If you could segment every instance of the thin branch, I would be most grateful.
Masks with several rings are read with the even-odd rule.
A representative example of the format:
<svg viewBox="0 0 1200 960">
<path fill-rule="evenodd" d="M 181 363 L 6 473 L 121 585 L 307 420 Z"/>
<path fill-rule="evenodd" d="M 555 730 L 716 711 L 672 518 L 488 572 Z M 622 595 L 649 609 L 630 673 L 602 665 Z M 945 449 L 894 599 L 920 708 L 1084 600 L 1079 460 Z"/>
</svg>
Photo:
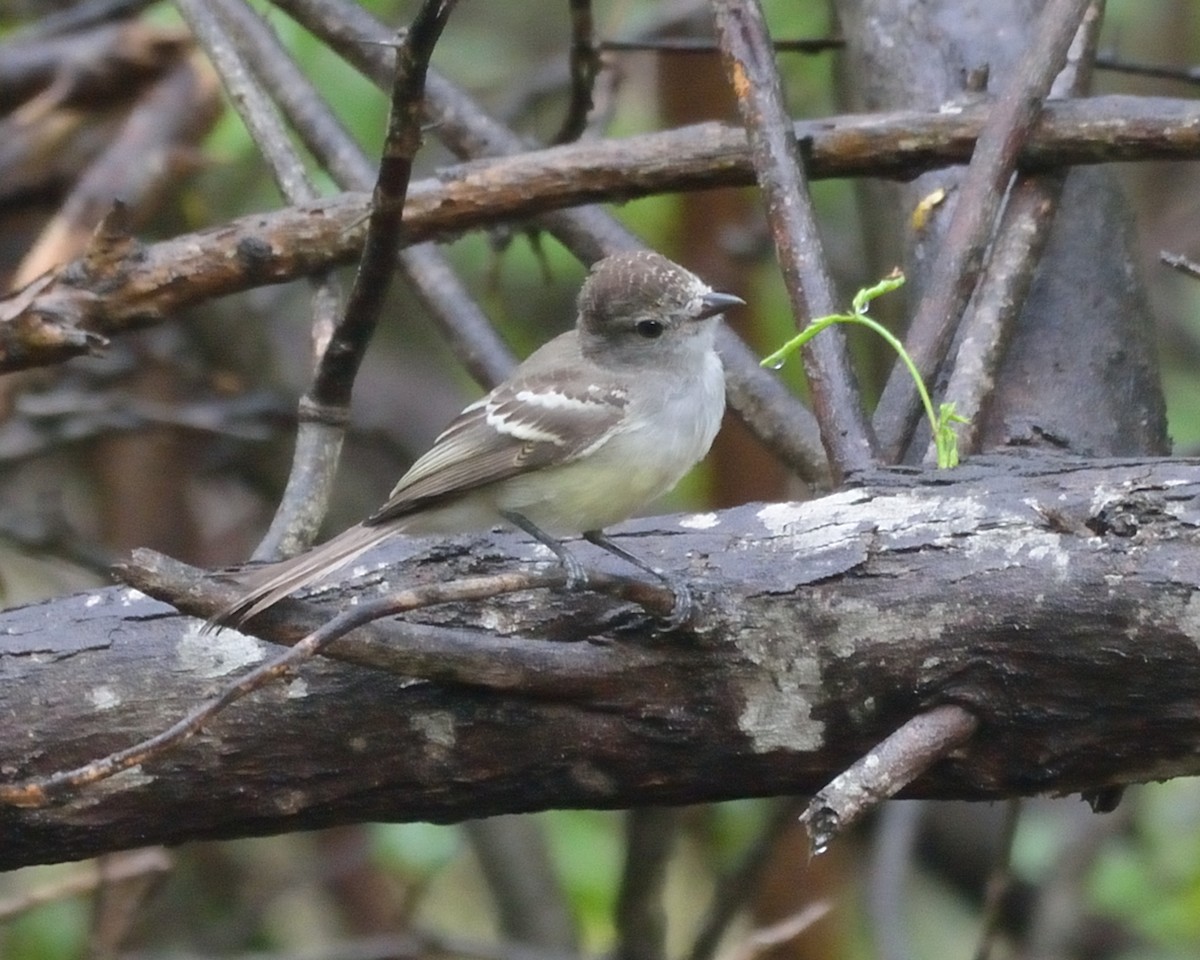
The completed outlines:
<svg viewBox="0 0 1200 960">
<path fill-rule="evenodd" d="M 1183 255 L 1167 251 L 1161 251 L 1159 257 L 1162 263 L 1194 279 L 1200 279 L 1200 264 Z"/>
<path fill-rule="evenodd" d="M 571 87 L 567 114 L 559 131 L 552 139 L 551 143 L 560 144 L 577 140 L 585 130 L 589 113 L 593 106 L 593 88 L 600 64 L 594 41 L 593 14 L 590 0 L 569 0 L 571 27 L 571 42 L 569 58 Z"/>
<path fill-rule="evenodd" d="M 1114 52 L 1106 51 L 1096 54 L 1095 63 L 1096 68 L 1112 72 L 1174 81 L 1191 84 L 1200 84 L 1200 67 L 1194 66 L 1187 67 L 1137 63 L 1123 60 Z"/>
<path fill-rule="evenodd" d="M 172 869 L 172 858 L 162 847 L 151 847 L 114 856 L 111 861 L 103 864 L 95 861 L 81 865 L 67 876 L 27 891 L 0 900 L 0 922 L 6 922 L 45 904 L 93 892 L 104 884 L 151 876 L 161 876 Z"/>
<path fill-rule="evenodd" d="M 1036 174 L 1018 173 L 1002 215 L 976 292 L 962 323 L 958 345 L 942 396 L 955 404 L 955 412 L 968 421 L 959 428 L 960 452 L 979 452 L 982 426 L 981 413 L 994 388 L 998 371 L 1051 233 L 1067 174 L 1066 170 Z M 1052 86 L 1050 95 L 1061 98 L 1084 96 L 1090 83 L 1091 67 L 1102 21 L 1103 3 L 1094 0 L 1085 13 L 1068 54 L 1067 62 Z M 937 463 L 936 445 L 931 441 L 925 455 L 925 463 Z"/>
<path fill-rule="evenodd" d="M 343 317 L 321 359 L 311 393 L 316 405 L 347 408 L 355 375 L 386 298 L 403 229 L 402 221 L 414 159 L 422 141 L 421 116 L 429 60 L 454 5 L 454 0 L 425 0 L 397 49 L 388 127 L 359 264 Z"/>
<path fill-rule="evenodd" d="M 713 0 L 714 17 L 723 59 L 746 131 L 759 187 L 763 194 L 778 259 L 798 327 L 803 327 L 811 318 L 836 313 L 837 299 L 819 239 L 803 161 L 785 103 L 762 10 L 758 0 Z M 866 469 L 874 461 L 874 442 L 841 330 L 830 330 L 809 342 L 803 350 L 804 365 L 823 442 L 837 484 L 845 475 Z"/>
<path fill-rule="evenodd" d="M 794 914 L 768 926 L 756 929 L 736 948 L 732 955 L 732 960 L 751 960 L 794 939 L 828 914 L 834 905 L 829 901 L 820 901 L 808 905 Z"/>
<path fill-rule="evenodd" d="M 933 379 L 945 356 L 964 309 L 976 285 L 986 248 L 994 232 L 996 218 L 1018 165 L 1020 153 L 1042 111 L 1043 100 L 1061 69 L 1091 0 L 1050 0 L 1043 9 L 1033 31 L 1034 41 L 1013 69 L 1011 80 L 994 105 L 974 151 L 931 273 L 929 284 L 908 329 L 904 344 L 925 381 Z M 920 403 L 915 384 L 903 364 L 896 363 L 881 395 L 874 420 L 884 459 L 892 463 L 902 458 L 920 415 Z"/>
<path fill-rule="evenodd" d="M 202 0 L 174 0 L 177 7 L 216 69 L 233 104 L 257 148 L 266 161 L 284 198 L 291 204 L 303 204 L 317 199 L 319 194 L 290 139 L 285 126 L 274 104 L 251 74 L 220 20 L 214 6 Z"/>
<path fill-rule="evenodd" d="M 641 807 L 628 811 L 625 822 L 626 852 L 615 915 L 616 935 L 615 960 L 663 960 L 666 948 L 666 919 L 664 909 L 664 892 L 668 862 L 674 850 L 679 828 L 679 811 L 666 808 Z"/>
<path fill-rule="evenodd" d="M 942 705 L 911 719 L 817 793 L 809 803 L 800 820 L 808 826 L 813 854 L 823 853 L 833 838 L 882 801 L 892 797 L 936 763 L 949 755 L 973 736 L 979 725 L 979 719 L 958 705 Z"/>
<path fill-rule="evenodd" d="M 1011 798 L 1006 803 L 997 861 L 992 867 L 984 893 L 984 902 L 979 940 L 974 955 L 974 960 L 990 960 L 1000 926 L 1003 905 L 1014 881 L 1012 860 L 1014 843 L 1023 805 L 1020 798 Z"/>
<path fill-rule="evenodd" d="M 711 903 L 706 911 L 702 926 L 688 956 L 688 960 L 712 960 L 726 931 L 744 905 L 754 897 L 762 874 L 783 832 L 791 828 L 804 806 L 804 800 L 788 799 L 783 801 L 774 809 L 762 830 L 743 854 L 739 862 L 727 873 L 718 879 Z"/>
<path fill-rule="evenodd" d="M 292 205 L 315 201 L 320 195 L 296 150 L 276 106 L 253 75 L 225 25 L 228 7 L 237 7 L 226 0 L 177 0 L 177 5 L 221 77 L 231 101 L 269 167 L 281 192 Z M 254 559 L 276 559 L 296 554 L 312 543 L 326 514 L 344 436 L 345 417 L 334 416 L 307 396 L 301 400 L 293 462 L 284 491 L 267 532 L 254 552 Z M 313 277 L 313 331 L 326 331 L 333 325 L 340 301 L 333 279 L 320 275 Z M 319 333 L 313 340 L 328 339 Z"/>
</svg>

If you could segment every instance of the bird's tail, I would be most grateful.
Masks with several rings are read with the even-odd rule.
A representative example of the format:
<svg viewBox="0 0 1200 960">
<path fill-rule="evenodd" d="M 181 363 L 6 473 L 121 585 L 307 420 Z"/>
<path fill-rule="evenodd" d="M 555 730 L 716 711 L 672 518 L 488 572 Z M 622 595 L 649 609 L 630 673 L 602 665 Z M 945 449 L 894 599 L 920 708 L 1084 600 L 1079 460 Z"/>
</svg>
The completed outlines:
<svg viewBox="0 0 1200 960">
<path fill-rule="evenodd" d="M 204 629 L 212 629 L 222 626 L 239 626 L 293 592 L 348 564 L 367 550 L 395 532 L 394 525 L 385 524 L 370 526 L 360 524 L 350 528 L 320 546 L 289 559 L 255 568 L 238 577 L 238 581 L 245 589 L 239 598 L 209 619 Z"/>
</svg>

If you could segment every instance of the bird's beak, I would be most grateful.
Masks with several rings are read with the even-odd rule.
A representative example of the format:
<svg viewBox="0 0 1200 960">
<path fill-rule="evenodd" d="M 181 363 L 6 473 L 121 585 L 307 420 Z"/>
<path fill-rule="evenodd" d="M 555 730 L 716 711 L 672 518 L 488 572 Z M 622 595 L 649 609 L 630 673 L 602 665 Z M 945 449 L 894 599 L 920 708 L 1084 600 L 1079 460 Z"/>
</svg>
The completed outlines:
<svg viewBox="0 0 1200 960">
<path fill-rule="evenodd" d="M 705 319 L 721 313 L 735 306 L 745 305 L 745 301 L 741 298 L 731 294 L 716 292 L 711 292 L 701 297 L 701 308 L 695 319 Z"/>
</svg>

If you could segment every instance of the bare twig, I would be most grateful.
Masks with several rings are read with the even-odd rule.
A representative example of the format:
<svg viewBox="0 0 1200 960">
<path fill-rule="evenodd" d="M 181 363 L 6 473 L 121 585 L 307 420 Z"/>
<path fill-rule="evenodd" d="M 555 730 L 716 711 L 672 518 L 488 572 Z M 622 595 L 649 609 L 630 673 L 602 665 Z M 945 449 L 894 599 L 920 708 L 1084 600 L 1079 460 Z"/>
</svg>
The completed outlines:
<svg viewBox="0 0 1200 960">
<path fill-rule="evenodd" d="M 529 946 L 572 952 L 579 948 L 570 906 L 558 878 L 546 839 L 543 819 L 531 816 L 502 816 L 466 822 L 463 827 L 487 882 L 497 909 L 500 929 L 507 939 Z"/>
<path fill-rule="evenodd" d="M 1097 54 L 1095 61 L 1096 68 L 1129 75 L 1150 77 L 1192 84 L 1200 84 L 1200 67 L 1193 66 L 1187 67 L 1137 63 L 1124 60 L 1112 51 L 1105 51 Z"/>
<path fill-rule="evenodd" d="M 712 960 L 723 936 L 741 908 L 754 897 L 758 882 L 783 831 L 792 827 L 796 817 L 804 807 L 804 800 L 788 799 L 781 802 L 772 812 L 762 830 L 742 856 L 741 860 L 726 874 L 718 879 L 712 902 L 706 911 L 702 926 L 688 956 L 690 960 Z"/>
<path fill-rule="evenodd" d="M 311 202 L 320 197 L 273 102 L 249 70 L 246 62 L 223 23 L 227 8 L 237 5 L 226 1 L 178 0 L 180 10 L 218 71 L 230 97 L 253 140 L 267 162 L 284 197 L 292 204 Z M 298 432 L 288 482 L 267 533 L 254 552 L 255 559 L 277 559 L 295 554 L 313 543 L 326 512 L 344 435 L 345 420 L 305 397 L 300 403 Z M 328 331 L 335 319 L 339 299 L 334 282 L 327 275 L 313 277 L 313 330 Z M 318 334 L 316 341 L 328 339 Z"/>
<path fill-rule="evenodd" d="M 679 812 L 673 809 L 644 807 L 629 810 L 625 821 L 626 854 L 615 918 L 617 944 L 614 953 L 616 960 L 660 960 L 665 956 L 666 940 L 666 921 L 663 900 L 667 865 L 675 846 L 679 824 Z"/>
<path fill-rule="evenodd" d="M 1167 251 L 1161 251 L 1159 257 L 1160 261 L 1164 264 L 1185 274 L 1195 279 L 1200 279 L 1200 264 L 1183 255 Z"/>
<path fill-rule="evenodd" d="M 868 754 L 857 761 L 813 797 L 800 819 L 808 826 L 813 854 L 823 853 L 835 836 L 880 802 L 893 796 L 934 764 L 968 741 L 978 727 L 978 719 L 958 705 L 943 705 L 915 717 L 894 732 Z"/>
<path fill-rule="evenodd" d="M 784 944 L 798 936 L 828 914 L 832 908 L 832 903 L 828 901 L 821 901 L 808 905 L 793 915 L 771 925 L 754 930 L 737 948 L 732 955 L 733 960 L 751 960 L 770 950 Z"/>
<path fill-rule="evenodd" d="M 574 141 L 584 132 L 589 114 L 593 106 L 593 87 L 600 64 L 594 41 L 593 17 L 590 0 L 569 0 L 571 23 L 570 69 L 571 89 L 568 112 L 559 131 L 551 141 L 556 144 Z"/>
<path fill-rule="evenodd" d="M 241 0 L 219 0 L 221 16 L 235 27 L 237 42 L 308 150 L 345 190 L 368 190 L 374 181 L 375 171 L 370 161 L 261 17 Z M 504 379 L 515 363 L 512 354 L 434 244 L 417 244 L 400 252 L 400 265 L 406 278 L 456 355 L 472 377 L 487 389 Z"/>
<path fill-rule="evenodd" d="M 319 195 L 288 135 L 286 128 L 274 104 L 250 73 L 220 20 L 214 5 L 197 0 L 174 0 L 177 7 L 215 67 L 234 106 L 260 152 L 267 161 L 282 194 L 289 203 L 300 204 L 316 200 Z"/>
<path fill-rule="evenodd" d="M 1091 0 L 1052 0 L 1044 7 L 1033 33 L 1035 40 L 1013 69 L 1011 81 L 995 103 L 964 178 L 925 293 L 910 324 L 904 343 L 921 376 L 927 381 L 936 374 L 977 281 L 983 257 L 994 230 L 996 217 L 1018 165 L 1020 152 L 1042 110 L 1042 101 L 1063 65 L 1067 52 Z M 915 384 L 904 364 L 896 363 L 884 388 L 874 417 L 884 459 L 891 463 L 902 458 L 920 414 L 920 404 Z"/>
<path fill-rule="evenodd" d="M 1013 847 L 1022 809 L 1021 798 L 1010 798 L 1005 805 L 1005 814 L 997 861 L 992 867 L 984 893 L 984 900 L 979 940 L 974 955 L 974 960 L 990 960 L 997 935 L 999 931 L 1003 905 L 1013 882 L 1012 863 Z"/>
<path fill-rule="evenodd" d="M 763 193 L 776 251 L 798 326 L 803 327 L 811 318 L 836 312 L 833 283 L 824 260 L 801 155 L 787 111 L 766 25 L 758 0 L 712 0 L 719 44 L 747 135 L 759 187 Z M 840 329 L 832 329 L 808 343 L 802 352 L 815 412 L 836 483 L 849 473 L 865 470 L 874 461 L 874 441 Z"/>
<path fill-rule="evenodd" d="M 978 452 L 982 426 L 980 414 L 995 385 L 996 374 L 1034 278 L 1039 261 L 1049 239 L 1067 173 L 1063 170 L 1034 175 L 1022 173 L 1017 176 L 1006 204 L 969 312 L 963 318 L 959 342 L 943 395 L 955 404 L 955 412 L 968 421 L 959 428 L 959 446 L 961 452 Z M 1051 97 L 1084 96 L 1089 85 L 1092 61 L 1102 21 L 1102 2 L 1094 0 L 1084 14 L 1064 67 L 1052 86 Z M 925 463 L 937 463 L 936 445 L 931 441 L 925 455 Z"/>
<path fill-rule="evenodd" d="M 171 856 L 161 847 L 151 847 L 140 850 L 126 852 L 100 862 L 86 863 L 66 877 L 0 901 L 0 922 L 8 921 L 24 913 L 48 903 L 92 892 L 105 883 L 119 882 L 137 877 L 158 876 L 168 872 L 172 866 Z"/>
<path fill-rule="evenodd" d="M 501 639 L 492 632 L 468 627 L 453 629 L 407 622 L 398 630 L 373 624 L 360 627 L 324 652 L 331 659 L 400 676 L 541 696 L 566 696 L 569 689 L 588 689 L 592 679 L 573 685 L 583 674 L 604 677 L 607 682 L 631 669 L 643 669 L 660 659 L 653 652 L 624 649 L 618 662 L 603 653 L 595 657 L 582 649 L 588 645 L 533 641 L 516 637 Z M 235 584 L 215 579 L 209 573 L 148 550 L 138 550 L 130 561 L 116 567 L 121 580 L 189 615 L 203 619 L 230 603 L 239 590 Z M 274 644 L 293 645 L 329 620 L 329 610 L 300 600 L 288 600 L 255 618 L 244 630 Z M 637 604 L 654 616 L 666 616 L 672 609 L 674 594 L 656 583 L 589 570 L 587 580 L 596 593 Z M 492 596 L 536 589 L 557 590 L 565 586 L 565 574 L 557 567 L 550 569 L 514 571 L 474 580 L 481 591 L 485 580 L 496 588 Z M 379 587 L 376 581 L 369 579 L 363 584 L 364 592 Z"/>
<path fill-rule="evenodd" d="M 375 327 L 386 296 L 402 234 L 402 220 L 414 158 L 421 144 L 421 115 L 429 58 L 454 5 L 454 0 L 425 0 L 397 49 L 388 130 L 373 196 L 361 258 L 343 317 L 321 359 L 311 393 L 313 402 L 322 406 L 348 407 L 353 382 L 367 343 Z"/>
</svg>

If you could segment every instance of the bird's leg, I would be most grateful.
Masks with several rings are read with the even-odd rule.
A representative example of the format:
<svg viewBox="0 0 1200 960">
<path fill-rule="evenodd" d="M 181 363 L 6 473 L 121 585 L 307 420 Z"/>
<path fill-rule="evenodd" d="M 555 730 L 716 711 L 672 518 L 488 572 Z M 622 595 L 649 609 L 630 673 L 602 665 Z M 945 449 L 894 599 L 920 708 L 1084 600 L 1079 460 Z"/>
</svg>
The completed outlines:
<svg viewBox="0 0 1200 960">
<path fill-rule="evenodd" d="M 567 581 L 566 586 L 569 590 L 583 589 L 587 584 L 587 575 L 579 561 L 562 542 L 551 536 L 521 514 L 514 511 L 501 511 L 501 517 L 552 551 L 566 572 Z"/>
<path fill-rule="evenodd" d="M 615 543 L 602 530 L 584 531 L 584 539 L 650 574 L 666 586 L 674 595 L 674 602 L 671 612 L 666 619 L 666 624 L 669 629 L 675 629 L 683 625 L 690 619 L 692 612 L 692 601 L 690 589 L 684 581 L 649 565 L 647 562 Z"/>
</svg>

